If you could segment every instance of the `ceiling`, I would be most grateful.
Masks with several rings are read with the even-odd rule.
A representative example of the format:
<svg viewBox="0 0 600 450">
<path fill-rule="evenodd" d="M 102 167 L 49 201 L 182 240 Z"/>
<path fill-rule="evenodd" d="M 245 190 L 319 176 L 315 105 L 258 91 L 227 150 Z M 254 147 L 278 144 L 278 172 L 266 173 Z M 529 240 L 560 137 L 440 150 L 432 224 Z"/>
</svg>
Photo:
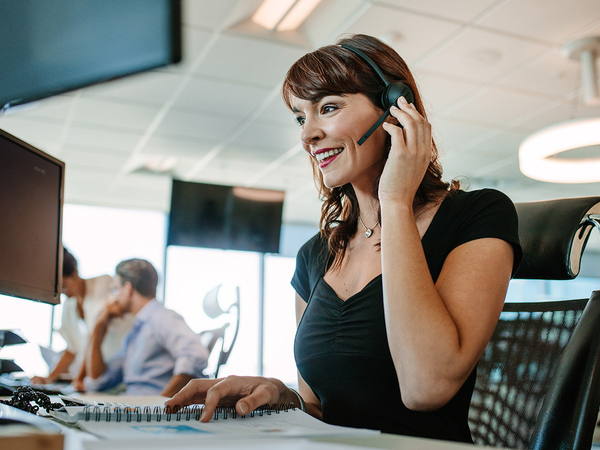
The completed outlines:
<svg viewBox="0 0 600 450">
<path fill-rule="evenodd" d="M 368 33 L 384 39 L 404 57 L 415 75 L 426 104 L 442 156 L 445 180 L 457 177 L 471 188 L 496 187 L 517 201 L 600 194 L 600 184 L 554 184 L 527 179 L 518 169 L 518 146 L 525 137 L 541 128 L 572 118 L 600 116 L 600 108 L 583 106 L 580 64 L 561 55 L 561 45 L 578 37 L 600 35 L 600 3 L 596 0 L 323 0 L 297 33 L 268 33 L 246 22 L 261 0 L 183 0 L 184 61 L 177 66 L 160 69 L 51 98 L 0 116 L 1 128 L 67 162 L 65 202 L 164 211 L 169 210 L 171 177 L 146 173 L 139 168 L 169 158 L 176 158 L 172 173 L 178 178 L 189 181 L 285 190 L 284 223 L 316 225 L 319 217 L 319 204 L 308 159 L 299 146 L 299 130 L 280 98 L 280 85 L 289 66 L 303 54 L 321 45 L 331 44 L 343 33 Z"/>
</svg>

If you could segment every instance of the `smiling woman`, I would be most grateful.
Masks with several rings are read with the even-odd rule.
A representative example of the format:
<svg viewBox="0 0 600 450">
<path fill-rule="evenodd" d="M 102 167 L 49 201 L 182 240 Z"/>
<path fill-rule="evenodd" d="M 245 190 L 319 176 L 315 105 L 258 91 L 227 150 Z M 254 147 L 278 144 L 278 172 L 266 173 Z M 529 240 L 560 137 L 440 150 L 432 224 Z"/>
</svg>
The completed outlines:
<svg viewBox="0 0 600 450">
<path fill-rule="evenodd" d="M 316 183 L 323 200 L 319 233 L 305 243 L 298 253 L 292 284 L 296 292 L 297 329 L 294 350 L 299 376 L 299 394 L 274 378 L 228 377 L 215 384 L 196 379 L 167 403 L 172 406 L 204 401 L 207 421 L 216 405 L 235 399 L 239 414 L 267 403 L 294 402 L 316 417 L 333 424 L 376 429 L 392 433 L 471 442 L 467 416 L 477 362 L 495 327 L 506 293 L 508 283 L 521 258 L 514 204 L 502 193 L 492 190 L 463 192 L 457 182 L 444 183 L 430 126 L 414 79 L 402 58 L 391 48 L 373 37 L 358 34 L 307 54 L 291 67 L 283 84 L 283 98 L 301 127 L 300 140 L 312 163 Z M 414 96 L 410 103 L 403 95 L 388 102 L 387 88 L 391 82 L 408 88 Z"/>
</svg>

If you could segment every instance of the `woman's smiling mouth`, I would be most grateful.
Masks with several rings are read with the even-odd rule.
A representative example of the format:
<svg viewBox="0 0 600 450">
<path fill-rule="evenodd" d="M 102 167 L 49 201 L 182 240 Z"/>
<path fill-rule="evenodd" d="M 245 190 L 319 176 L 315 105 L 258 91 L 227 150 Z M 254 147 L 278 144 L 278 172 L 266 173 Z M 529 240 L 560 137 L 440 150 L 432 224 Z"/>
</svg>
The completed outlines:
<svg viewBox="0 0 600 450">
<path fill-rule="evenodd" d="M 316 151 L 313 155 L 317 160 L 320 166 L 320 167 L 324 167 L 334 160 L 335 156 L 342 152 L 344 148 L 336 148 L 332 149 L 323 149 Z"/>
</svg>

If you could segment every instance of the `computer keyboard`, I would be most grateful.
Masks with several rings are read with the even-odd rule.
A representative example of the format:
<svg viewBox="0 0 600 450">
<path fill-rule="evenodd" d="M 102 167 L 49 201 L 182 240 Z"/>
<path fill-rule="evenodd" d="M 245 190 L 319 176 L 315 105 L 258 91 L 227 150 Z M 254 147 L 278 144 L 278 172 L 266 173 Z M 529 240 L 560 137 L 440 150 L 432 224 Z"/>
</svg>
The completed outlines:
<svg viewBox="0 0 600 450">
<path fill-rule="evenodd" d="M 0 391 L 10 394 L 11 393 L 17 390 L 17 388 L 23 386 L 30 387 L 47 395 L 69 394 L 75 391 L 71 384 L 67 383 L 39 384 L 32 384 L 29 378 L 13 378 L 4 374 L 0 375 L 0 376 Z"/>
</svg>

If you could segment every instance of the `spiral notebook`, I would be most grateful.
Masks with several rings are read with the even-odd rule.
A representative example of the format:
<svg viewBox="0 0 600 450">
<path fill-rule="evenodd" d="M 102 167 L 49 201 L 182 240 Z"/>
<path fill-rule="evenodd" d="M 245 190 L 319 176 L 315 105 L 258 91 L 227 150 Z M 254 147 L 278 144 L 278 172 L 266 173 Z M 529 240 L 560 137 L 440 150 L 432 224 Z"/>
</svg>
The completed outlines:
<svg viewBox="0 0 600 450">
<path fill-rule="evenodd" d="M 237 414 L 232 407 L 219 407 L 209 422 L 203 423 L 199 421 L 204 405 L 192 405 L 173 412 L 167 407 L 147 407 L 139 406 L 127 408 L 103 406 L 68 407 L 51 413 L 56 419 L 66 423 L 75 424 L 78 428 L 105 439 L 133 439 L 162 437 L 174 438 L 195 436 L 199 438 L 205 437 L 212 439 L 222 437 L 229 439 L 240 438 L 342 436 L 375 434 L 379 431 L 350 428 L 327 424 L 290 405 L 276 405 L 264 406 L 244 416 Z"/>
</svg>

